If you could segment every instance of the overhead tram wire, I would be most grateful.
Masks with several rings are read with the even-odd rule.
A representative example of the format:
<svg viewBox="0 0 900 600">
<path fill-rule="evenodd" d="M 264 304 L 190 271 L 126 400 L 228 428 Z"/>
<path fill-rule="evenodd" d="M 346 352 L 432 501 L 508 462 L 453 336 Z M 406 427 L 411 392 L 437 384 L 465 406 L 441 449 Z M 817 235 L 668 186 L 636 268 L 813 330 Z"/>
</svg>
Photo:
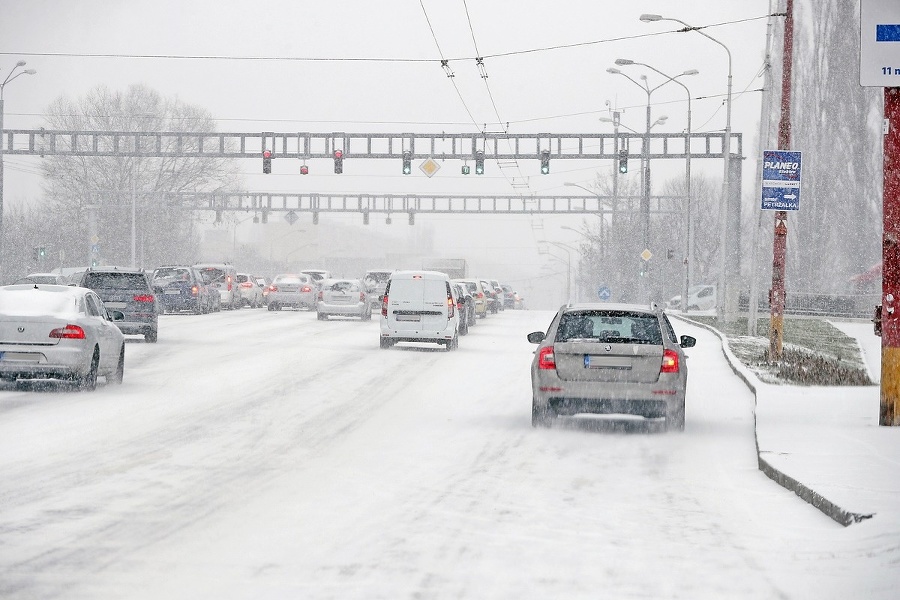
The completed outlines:
<svg viewBox="0 0 900 600">
<path fill-rule="evenodd" d="M 427 24 L 434 40 L 438 53 L 441 58 L 441 65 L 454 88 L 459 99 L 476 129 L 483 134 L 483 130 L 479 128 L 477 123 L 462 95 L 455 81 L 455 75 L 449 67 L 448 61 L 445 59 L 431 22 L 424 5 L 424 1 L 420 0 L 420 4 Z"/>
<path fill-rule="evenodd" d="M 235 61 L 280 62 L 370 62 L 393 63 L 417 63 L 440 62 L 433 59 L 409 58 L 371 57 L 305 57 L 289 56 L 285 57 L 267 56 L 221 55 L 147 54 L 93 53 L 53 52 L 0 51 L 0 56 L 17 56 L 55 58 L 147 59 L 170 60 L 212 60 Z M 677 30 L 654 32 L 589 41 L 497 53 L 482 56 L 479 58 L 502 58 L 568 49 L 655 37 L 681 32 L 681 28 Z M 692 29 L 704 29 L 744 23 L 780 15 L 779 13 L 695 27 Z M 446 58 L 442 57 L 441 62 L 462 62 L 475 60 L 480 57 L 464 57 Z"/>
<path fill-rule="evenodd" d="M 504 122 L 500 115 L 488 81 L 488 77 L 480 51 L 478 46 L 466 0 L 462 0 L 469 28 L 472 38 L 473 46 L 477 55 L 476 61 L 482 81 L 483 81 L 497 120 L 498 125 L 504 129 L 504 133 L 509 133 L 509 123 L 504 127 Z M 507 179 L 510 185 L 514 189 L 524 187 L 530 189 L 529 179 L 525 177 L 517 160 L 513 161 L 523 185 L 516 186 L 515 177 L 511 182 Z M 503 165 L 497 160 L 497 164 L 503 174 Z M 507 144 L 510 150 L 513 150 L 508 139 Z"/>
</svg>

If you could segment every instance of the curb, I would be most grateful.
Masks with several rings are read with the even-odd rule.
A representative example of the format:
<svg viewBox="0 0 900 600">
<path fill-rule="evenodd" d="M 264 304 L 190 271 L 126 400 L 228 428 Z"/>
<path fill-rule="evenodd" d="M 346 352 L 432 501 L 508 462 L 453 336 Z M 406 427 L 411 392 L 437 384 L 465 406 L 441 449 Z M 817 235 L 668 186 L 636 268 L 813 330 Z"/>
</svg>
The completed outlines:
<svg viewBox="0 0 900 600">
<path fill-rule="evenodd" d="M 871 518 L 873 514 L 854 513 L 838 506 L 814 490 L 771 465 L 760 454 L 757 430 L 756 411 L 754 406 L 754 436 L 759 470 L 776 483 L 793 492 L 802 499 L 825 514 L 830 518 L 845 527 Z M 747 386 L 754 395 L 754 404 L 756 406 L 758 393 L 756 384 L 746 372 L 737 365 L 743 366 L 730 350 L 726 336 L 718 330 L 711 326 L 677 314 L 670 314 L 670 316 L 699 327 L 706 329 L 716 335 L 721 340 L 723 353 L 732 370 Z"/>
</svg>

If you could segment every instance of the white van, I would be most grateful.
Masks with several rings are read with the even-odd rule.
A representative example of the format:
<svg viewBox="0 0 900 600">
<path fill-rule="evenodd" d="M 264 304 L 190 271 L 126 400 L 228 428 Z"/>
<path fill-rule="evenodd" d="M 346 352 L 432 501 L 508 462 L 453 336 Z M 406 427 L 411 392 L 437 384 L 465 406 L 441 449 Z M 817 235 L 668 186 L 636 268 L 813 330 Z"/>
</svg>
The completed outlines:
<svg viewBox="0 0 900 600">
<path fill-rule="evenodd" d="M 456 308 L 456 302 L 448 276 L 444 273 L 429 271 L 394 271 L 388 280 L 382 300 L 380 326 L 380 347 L 384 349 L 389 348 L 398 342 L 428 342 L 446 346 L 449 351 L 458 348 L 458 314 Z"/>
</svg>

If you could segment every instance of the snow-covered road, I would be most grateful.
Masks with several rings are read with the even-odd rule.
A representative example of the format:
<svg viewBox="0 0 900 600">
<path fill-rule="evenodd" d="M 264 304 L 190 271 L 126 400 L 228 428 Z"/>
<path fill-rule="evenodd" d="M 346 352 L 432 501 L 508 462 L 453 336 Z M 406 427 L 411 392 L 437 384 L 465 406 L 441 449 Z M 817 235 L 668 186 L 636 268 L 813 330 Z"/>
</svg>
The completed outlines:
<svg viewBox="0 0 900 600">
<path fill-rule="evenodd" d="M 656 421 L 564 418 L 551 430 L 531 429 L 529 366 L 533 349 L 525 333 L 546 328 L 552 313 L 510 310 L 477 323 L 455 353 L 425 346 L 378 349 L 378 321 L 317 321 L 313 312 L 246 310 L 230 313 L 162 317 L 158 344 L 128 342 L 124 385 L 82 394 L 48 388 L 0 390 L 0 598 L 338 598 L 831 598 L 856 596 L 876 572 L 865 567 L 866 549 L 855 536 L 769 480 L 757 470 L 753 430 L 753 397 L 728 368 L 717 339 L 705 330 L 675 322 L 677 332 L 697 336 L 698 346 L 690 350 L 686 432 L 667 435 Z"/>
</svg>

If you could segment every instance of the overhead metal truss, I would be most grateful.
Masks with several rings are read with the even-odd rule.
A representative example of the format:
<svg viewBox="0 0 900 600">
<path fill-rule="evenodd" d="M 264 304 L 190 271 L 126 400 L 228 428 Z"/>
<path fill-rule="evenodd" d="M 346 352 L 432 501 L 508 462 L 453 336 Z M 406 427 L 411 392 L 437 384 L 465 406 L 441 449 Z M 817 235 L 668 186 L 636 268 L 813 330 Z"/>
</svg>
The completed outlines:
<svg viewBox="0 0 900 600">
<path fill-rule="evenodd" d="M 522 134 L 504 133 L 320 133 L 304 132 L 220 133 L 81 131 L 34 129 L 2 130 L 3 153 L 12 155 L 69 156 L 213 157 L 260 158 L 264 149 L 272 150 L 274 159 L 300 159 L 331 158 L 335 150 L 342 150 L 343 158 L 400 159 L 407 151 L 414 158 L 472 160 L 477 152 L 483 152 L 486 160 L 540 159 L 542 152 L 549 151 L 551 160 L 568 159 L 597 160 L 617 158 L 619 149 L 626 149 L 632 158 L 667 159 L 685 159 L 689 148 L 691 158 L 724 158 L 725 133 L 696 133 L 688 134 L 651 133 L 647 134 L 567 133 Z M 742 135 L 732 132 L 730 141 L 732 155 L 742 156 Z"/>
<path fill-rule="evenodd" d="M 621 196 L 617 197 L 576 195 L 572 196 L 498 196 L 391 194 L 284 194 L 245 192 L 235 193 L 161 193 L 141 192 L 141 197 L 154 196 L 158 204 L 176 209 L 269 213 L 274 212 L 316 213 L 451 214 L 519 215 L 564 214 L 637 213 L 640 208 L 641 196 Z M 652 196 L 650 211 L 656 213 L 680 212 L 679 198 L 672 196 Z M 130 192 L 110 192 L 99 192 L 96 197 L 97 203 L 101 205 L 131 203 Z"/>
</svg>

